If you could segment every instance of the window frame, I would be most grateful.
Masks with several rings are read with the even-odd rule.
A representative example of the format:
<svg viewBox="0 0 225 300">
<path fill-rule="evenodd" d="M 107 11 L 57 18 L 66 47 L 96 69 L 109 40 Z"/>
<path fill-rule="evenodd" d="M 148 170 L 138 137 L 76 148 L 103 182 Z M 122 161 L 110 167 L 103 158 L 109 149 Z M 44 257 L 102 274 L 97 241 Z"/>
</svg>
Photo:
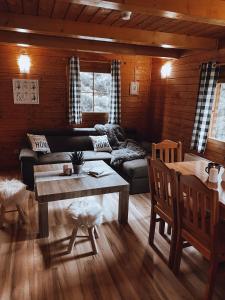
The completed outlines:
<svg viewBox="0 0 225 300">
<path fill-rule="evenodd" d="M 84 113 L 109 113 L 109 108 L 108 111 L 96 111 L 94 110 L 95 106 L 95 95 L 109 96 L 108 95 L 108 94 L 103 92 L 101 93 L 98 91 L 97 93 L 94 88 L 95 86 L 95 74 L 110 74 L 110 72 L 106 72 L 92 71 L 81 70 L 80 73 L 91 73 L 92 75 L 92 92 L 85 92 L 81 90 L 81 94 L 87 94 L 92 95 L 92 104 L 93 110 L 91 111 L 82 111 L 82 115 Z"/>
<path fill-rule="evenodd" d="M 209 140 L 213 140 L 221 143 L 225 143 L 225 140 L 221 140 L 217 138 L 216 139 L 214 134 L 213 136 L 213 129 L 214 131 L 216 126 L 215 126 L 217 119 L 218 108 L 220 100 L 220 98 L 221 84 L 225 84 L 225 80 L 221 81 L 221 80 L 216 83 L 216 85 L 214 99 L 213 103 L 212 112 L 210 120 L 209 130 L 208 134 L 208 138 Z"/>
</svg>

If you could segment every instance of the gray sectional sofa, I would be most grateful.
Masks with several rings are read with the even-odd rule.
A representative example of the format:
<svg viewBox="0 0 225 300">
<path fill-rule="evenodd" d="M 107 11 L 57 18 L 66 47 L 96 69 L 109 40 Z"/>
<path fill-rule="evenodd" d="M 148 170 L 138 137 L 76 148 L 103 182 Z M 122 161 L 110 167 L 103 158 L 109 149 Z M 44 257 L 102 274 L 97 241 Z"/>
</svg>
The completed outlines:
<svg viewBox="0 0 225 300">
<path fill-rule="evenodd" d="M 33 166 L 38 165 L 60 163 L 65 163 L 70 161 L 69 154 L 74 151 L 83 151 L 85 160 L 87 161 L 92 160 L 103 160 L 108 164 L 110 164 L 111 158 L 111 154 L 107 152 L 94 152 L 90 135 L 98 135 L 98 132 L 93 128 L 75 128 L 71 129 L 59 129 L 32 131 L 28 133 L 45 135 L 52 153 L 45 154 L 34 152 L 27 141 L 25 147 L 21 149 L 19 157 L 21 165 L 21 171 L 23 182 L 27 185 L 29 189 L 33 190 L 34 186 Z M 149 192 L 148 176 L 147 163 L 146 158 L 142 159 L 137 159 L 130 161 L 123 162 L 121 166 L 115 170 L 130 183 L 130 194 Z M 147 149 L 151 149 L 150 144 L 142 144 Z"/>
</svg>

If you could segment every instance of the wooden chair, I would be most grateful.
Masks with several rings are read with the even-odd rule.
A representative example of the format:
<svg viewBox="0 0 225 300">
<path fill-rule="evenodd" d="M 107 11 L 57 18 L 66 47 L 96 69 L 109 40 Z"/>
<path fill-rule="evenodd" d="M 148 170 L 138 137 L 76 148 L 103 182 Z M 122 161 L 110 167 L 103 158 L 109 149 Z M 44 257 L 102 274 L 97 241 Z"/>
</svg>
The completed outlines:
<svg viewBox="0 0 225 300">
<path fill-rule="evenodd" d="M 152 145 L 152 159 L 156 159 L 158 158 L 166 163 L 174 162 L 178 162 L 182 161 L 182 143 L 179 141 L 178 143 L 170 140 L 165 140 L 161 142 L 156 144 L 154 142 Z M 158 154 L 159 151 L 159 156 Z"/>
<path fill-rule="evenodd" d="M 182 161 L 182 144 L 179 140 L 179 142 L 175 142 L 170 140 L 163 140 L 162 142 L 155 144 L 154 142 L 152 145 L 152 159 L 154 159 L 154 160 L 158 158 L 162 161 L 166 163 L 178 162 Z M 159 231 L 162 236 L 164 236 L 165 228 L 165 222 L 161 221 L 160 224 Z M 168 223 L 167 232 L 167 234 L 171 234 L 171 228 Z"/>
<path fill-rule="evenodd" d="M 182 250 L 185 245 L 185 243 L 194 246 L 210 263 L 207 286 L 204 300 L 205 299 L 212 299 L 212 296 L 215 282 L 218 263 L 225 260 L 225 225 L 219 222 L 219 207 L 218 192 L 208 188 L 200 179 L 193 175 L 183 175 L 179 174 L 178 179 L 177 198 L 178 229 L 178 234 L 174 267 L 174 273 L 179 274 Z"/>
<path fill-rule="evenodd" d="M 158 160 L 148 159 L 149 179 L 150 188 L 151 192 L 151 216 L 149 238 L 149 244 L 154 247 L 154 238 L 156 222 L 162 223 L 161 221 L 168 223 L 172 229 L 172 233 L 170 245 L 170 251 L 168 264 L 171 269 L 174 262 L 174 258 L 176 245 L 177 233 L 176 210 L 176 172 L 173 170 L 168 168 L 162 161 Z"/>
</svg>

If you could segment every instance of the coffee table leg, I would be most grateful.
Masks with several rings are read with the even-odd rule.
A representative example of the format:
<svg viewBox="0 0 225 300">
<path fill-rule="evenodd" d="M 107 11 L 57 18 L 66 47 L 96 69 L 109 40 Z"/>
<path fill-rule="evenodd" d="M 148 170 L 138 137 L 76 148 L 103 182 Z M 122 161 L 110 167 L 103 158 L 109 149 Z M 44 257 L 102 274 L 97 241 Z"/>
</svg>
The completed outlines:
<svg viewBox="0 0 225 300">
<path fill-rule="evenodd" d="M 38 237 L 41 238 L 48 237 L 49 233 L 48 216 L 48 202 L 43 203 L 39 203 L 38 201 L 38 208 L 39 226 L 39 233 Z"/>
<path fill-rule="evenodd" d="M 126 224 L 128 221 L 128 216 L 129 198 L 129 192 L 127 191 L 120 191 L 119 194 L 119 203 L 118 218 L 118 222 L 121 224 Z"/>
</svg>

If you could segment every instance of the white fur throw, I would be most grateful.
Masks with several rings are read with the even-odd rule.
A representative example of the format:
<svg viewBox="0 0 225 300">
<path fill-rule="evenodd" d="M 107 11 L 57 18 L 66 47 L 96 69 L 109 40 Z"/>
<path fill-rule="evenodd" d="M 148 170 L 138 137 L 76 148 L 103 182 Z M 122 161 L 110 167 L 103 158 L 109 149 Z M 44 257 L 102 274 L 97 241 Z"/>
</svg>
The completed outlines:
<svg viewBox="0 0 225 300">
<path fill-rule="evenodd" d="M 90 227 L 92 226 L 101 224 L 103 215 L 102 212 L 102 208 L 99 204 L 95 203 L 92 203 L 92 201 L 79 200 L 75 200 L 67 209 L 67 212 L 70 217 L 80 226 Z"/>
<path fill-rule="evenodd" d="M 0 202 L 5 205 L 17 205 L 21 204 L 22 201 L 25 200 L 26 192 L 26 185 L 21 182 L 20 181 L 15 179 L 9 180 L 5 179 L 7 180 L 4 180 L 0 181 Z"/>
</svg>

